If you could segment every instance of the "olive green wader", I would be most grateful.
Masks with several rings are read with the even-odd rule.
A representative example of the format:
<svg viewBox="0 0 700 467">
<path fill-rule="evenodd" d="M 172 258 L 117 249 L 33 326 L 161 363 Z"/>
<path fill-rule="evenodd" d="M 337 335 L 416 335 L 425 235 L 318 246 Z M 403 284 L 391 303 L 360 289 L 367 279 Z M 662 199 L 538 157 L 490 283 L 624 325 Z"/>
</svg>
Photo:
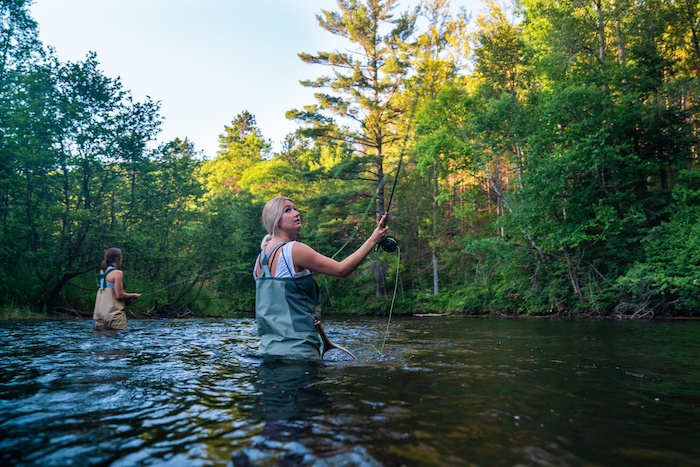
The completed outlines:
<svg viewBox="0 0 700 467">
<path fill-rule="evenodd" d="M 256 277 L 256 318 L 258 334 L 261 338 L 259 350 L 265 355 L 272 356 L 312 358 L 320 358 L 320 340 L 313 322 L 318 319 L 319 299 L 319 290 L 312 274 L 294 278 L 278 278 L 272 276 L 268 263 L 270 258 L 286 242 L 278 242 L 267 255 L 262 249 L 261 258 L 260 277 Z M 279 261 L 285 260 L 282 254 Z"/>
<path fill-rule="evenodd" d="M 93 316 L 95 321 L 96 329 L 105 329 L 120 330 L 127 329 L 127 320 L 125 312 L 123 311 L 125 307 L 124 303 L 116 298 L 114 290 L 114 284 L 106 283 L 106 276 L 116 268 L 110 267 L 103 273 L 98 275 L 98 288 Z"/>
</svg>

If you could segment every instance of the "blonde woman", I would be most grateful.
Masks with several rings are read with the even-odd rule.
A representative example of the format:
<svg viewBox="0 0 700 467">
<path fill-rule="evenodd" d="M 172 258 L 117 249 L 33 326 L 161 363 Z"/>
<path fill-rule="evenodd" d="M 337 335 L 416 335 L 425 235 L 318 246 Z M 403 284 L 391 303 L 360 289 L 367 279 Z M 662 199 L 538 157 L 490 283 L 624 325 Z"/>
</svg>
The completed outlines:
<svg viewBox="0 0 700 467">
<path fill-rule="evenodd" d="M 110 248 L 105 252 L 97 280 L 98 289 L 93 317 L 97 330 L 118 330 L 127 329 L 127 321 L 125 311 L 125 300 L 134 300 L 140 297 L 140 293 L 127 293 L 124 286 L 123 273 L 119 268 L 122 263 L 122 252 L 117 248 Z"/>
<path fill-rule="evenodd" d="M 255 262 L 254 275 L 256 282 L 256 319 L 260 340 L 260 350 L 264 355 L 290 357 L 320 358 L 320 339 L 313 323 L 318 319 L 319 297 L 318 287 L 313 277 L 312 272 L 338 277 L 345 277 L 355 270 L 375 246 L 385 238 L 388 230 L 386 213 L 380 220 L 375 230 L 360 248 L 342 261 L 336 261 L 317 252 L 307 245 L 293 239 L 301 227 L 300 215 L 291 199 L 286 197 L 276 197 L 269 200 L 263 208 L 262 221 L 268 233 L 261 242 L 261 252 Z"/>
</svg>

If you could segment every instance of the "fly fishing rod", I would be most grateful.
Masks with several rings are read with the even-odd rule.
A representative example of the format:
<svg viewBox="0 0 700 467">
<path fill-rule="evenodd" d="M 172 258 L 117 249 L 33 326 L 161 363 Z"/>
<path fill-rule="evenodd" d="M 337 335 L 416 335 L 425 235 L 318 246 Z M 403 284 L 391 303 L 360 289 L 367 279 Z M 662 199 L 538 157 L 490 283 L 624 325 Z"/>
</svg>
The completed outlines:
<svg viewBox="0 0 700 467">
<path fill-rule="evenodd" d="M 400 154 L 399 161 L 390 196 L 389 202 L 386 208 L 385 214 L 388 214 L 390 210 L 395 190 L 400 173 L 403 158 L 410 131 L 411 124 L 415 112 L 417 101 L 417 96 L 413 101 L 409 121 L 402 144 Z M 380 246 L 385 252 L 393 252 L 397 250 L 398 246 L 398 241 L 393 237 L 388 236 L 374 247 L 377 252 Z"/>
<path fill-rule="evenodd" d="M 403 143 L 400 157 L 389 200 L 385 214 L 388 214 L 390 210 L 395 190 L 399 176 L 406 142 L 408 135 L 408 131 Z M 394 237 L 388 236 L 375 246 L 375 251 L 379 251 L 378 250 L 380 246 L 385 252 L 394 252 L 398 247 L 398 241 Z"/>
<path fill-rule="evenodd" d="M 388 236 L 375 246 L 375 251 L 379 251 L 378 250 L 380 246 L 385 252 L 394 252 L 398 247 L 398 241 L 394 237 Z M 392 189 L 388 205 L 385 214 L 388 214 L 390 209 L 398 178 L 402 162 L 402 158 L 400 158 Z"/>
<path fill-rule="evenodd" d="M 184 279 L 169 283 L 169 284 L 155 288 L 140 294 L 142 297 L 153 294 L 177 285 L 194 280 L 196 280 L 202 277 L 220 273 L 230 269 L 239 268 L 243 268 L 247 266 L 240 264 L 235 264 L 235 265 L 224 267 L 198 274 Z"/>
</svg>

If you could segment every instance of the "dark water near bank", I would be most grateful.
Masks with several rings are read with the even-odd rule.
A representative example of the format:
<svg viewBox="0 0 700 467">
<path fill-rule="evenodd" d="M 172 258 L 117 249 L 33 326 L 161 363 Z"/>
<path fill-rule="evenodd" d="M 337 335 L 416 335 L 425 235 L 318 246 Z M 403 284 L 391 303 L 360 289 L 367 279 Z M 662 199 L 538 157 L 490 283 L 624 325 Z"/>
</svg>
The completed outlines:
<svg viewBox="0 0 700 467">
<path fill-rule="evenodd" d="M 271 465 L 346 466 L 698 466 L 700 457 L 700 322 L 635 322 L 444 318 L 394 319 L 382 355 L 380 350 L 387 319 L 325 319 L 329 339 L 354 351 L 358 361 L 302 362 L 263 362 L 259 357 L 252 318 L 223 320 L 129 321 L 130 331 L 96 336 L 89 321 L 0 323 L 0 465 L 54 466 L 75 465 L 147 466 Z"/>
</svg>

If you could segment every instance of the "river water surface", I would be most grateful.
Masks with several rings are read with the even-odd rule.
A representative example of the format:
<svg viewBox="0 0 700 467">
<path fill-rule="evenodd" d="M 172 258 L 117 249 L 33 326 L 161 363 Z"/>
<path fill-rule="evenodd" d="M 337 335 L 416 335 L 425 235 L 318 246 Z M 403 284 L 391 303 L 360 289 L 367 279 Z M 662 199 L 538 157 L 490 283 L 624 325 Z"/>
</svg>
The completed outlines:
<svg viewBox="0 0 700 467">
<path fill-rule="evenodd" d="M 258 353 L 254 319 L 244 317 L 223 320 L 129 321 L 130 331 L 96 335 L 91 321 L 0 322 L 0 465 L 47 466 L 276 466 L 700 466 L 700 322 L 561 321 L 536 319 L 409 318 L 393 319 L 382 350 L 386 318 L 328 318 L 323 322 L 330 339 L 356 353 L 357 361 L 263 361 Z"/>
</svg>

